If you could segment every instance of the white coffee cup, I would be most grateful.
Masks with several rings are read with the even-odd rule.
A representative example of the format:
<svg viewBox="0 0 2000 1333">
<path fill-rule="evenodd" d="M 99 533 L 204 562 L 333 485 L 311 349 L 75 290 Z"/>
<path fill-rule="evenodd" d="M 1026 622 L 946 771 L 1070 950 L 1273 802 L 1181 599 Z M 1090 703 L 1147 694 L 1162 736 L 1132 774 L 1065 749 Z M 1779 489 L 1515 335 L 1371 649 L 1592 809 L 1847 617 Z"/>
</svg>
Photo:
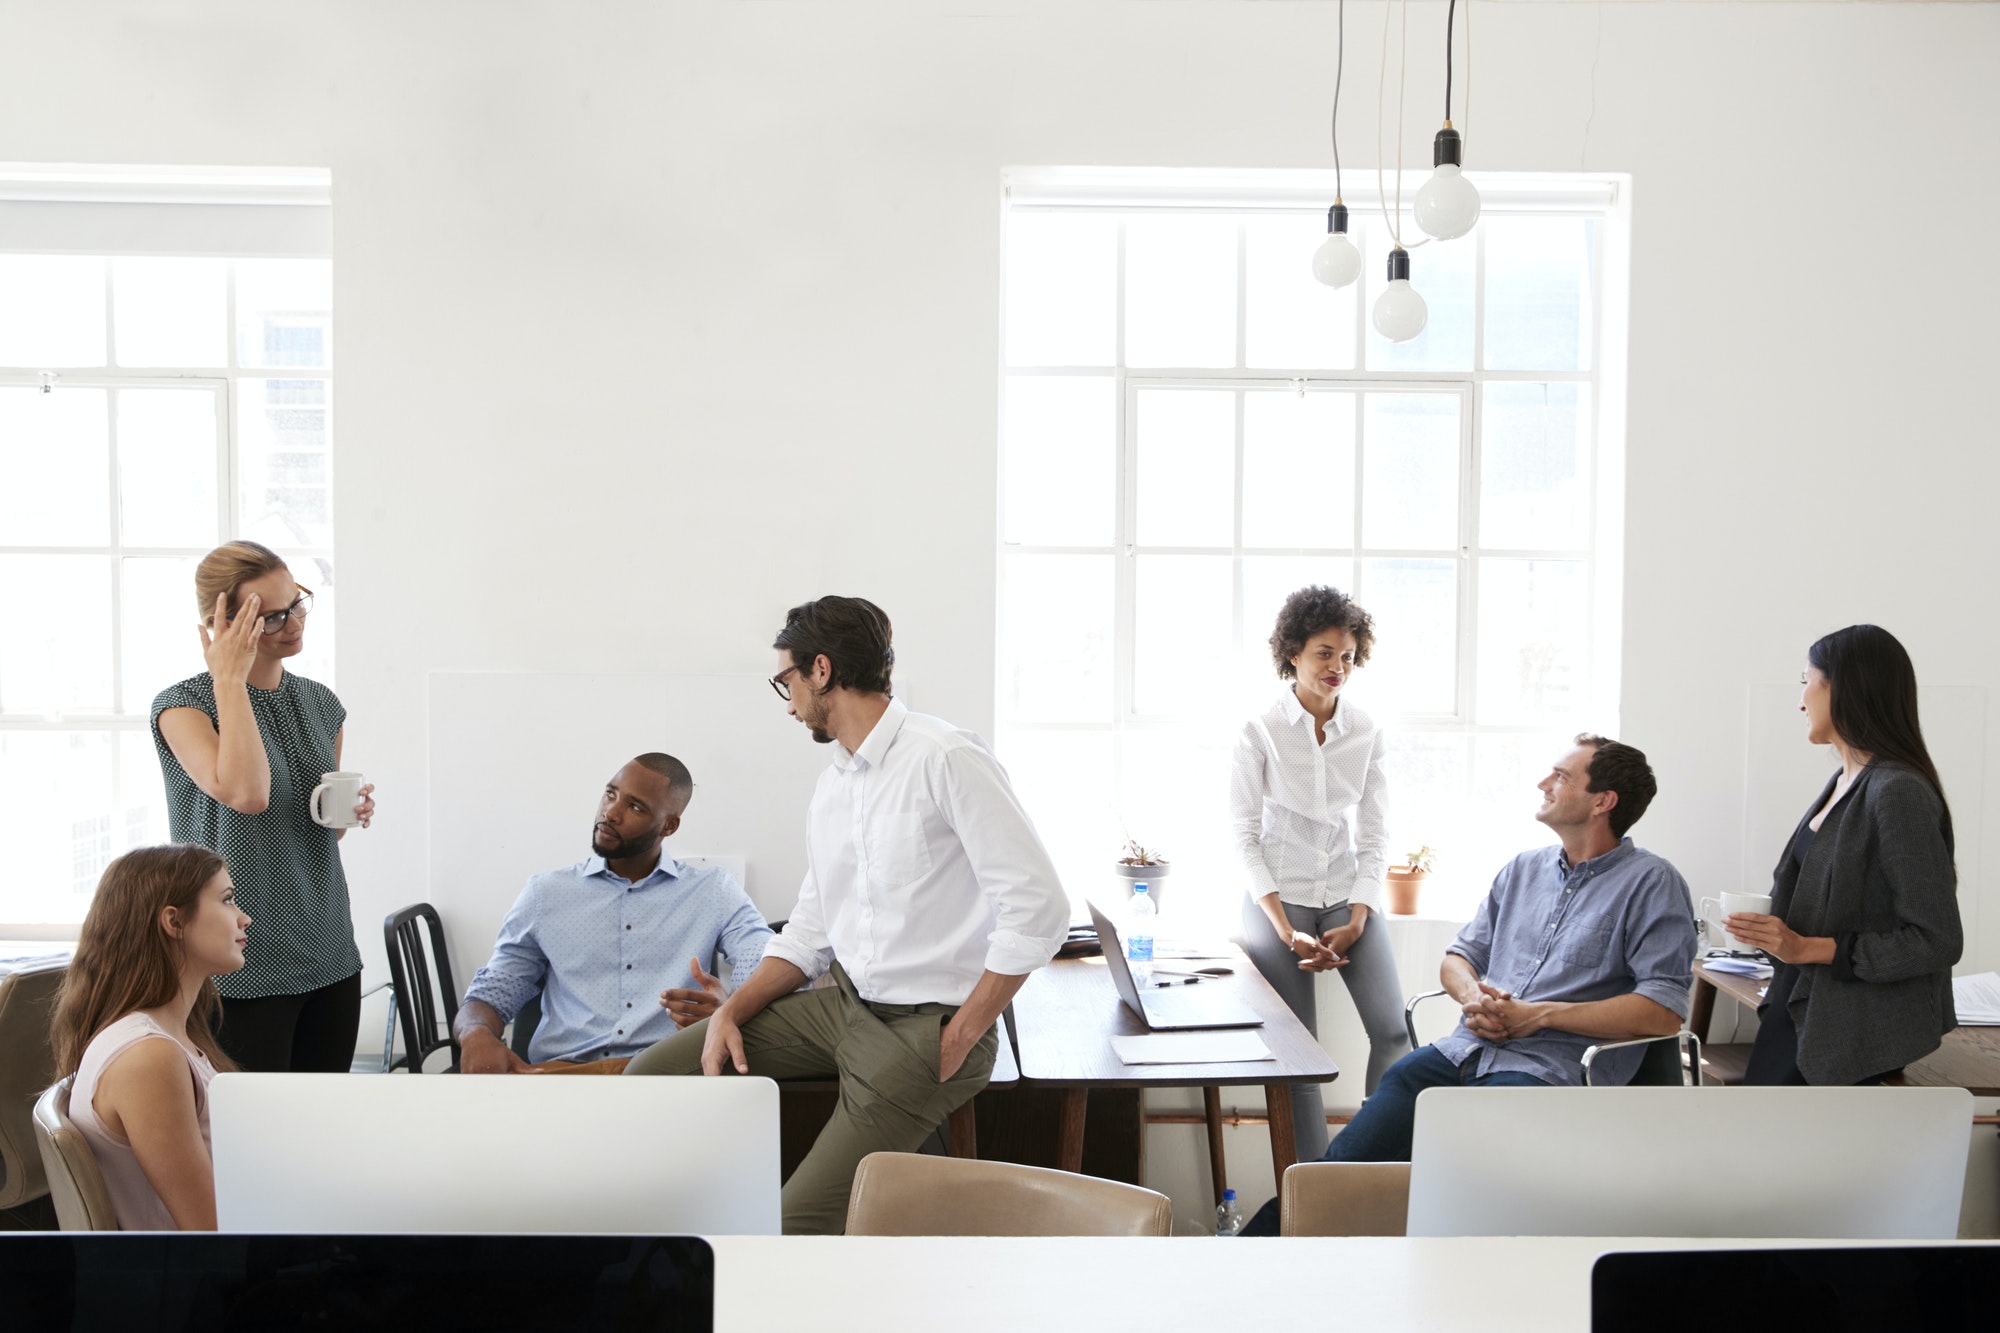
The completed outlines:
<svg viewBox="0 0 2000 1333">
<path fill-rule="evenodd" d="M 1700 903 L 1703 917 L 1709 928 L 1709 939 L 1712 945 L 1719 940 L 1721 947 L 1735 953 L 1755 953 L 1756 947 L 1739 940 L 1727 932 L 1723 925 L 1723 918 L 1737 913 L 1764 915 L 1770 915 L 1773 900 L 1770 895 L 1736 892 L 1722 892 L 1719 898 L 1705 896 Z"/>
<path fill-rule="evenodd" d="M 314 822 L 329 828 L 342 829 L 358 827 L 362 821 L 353 812 L 361 798 L 360 789 L 365 783 L 364 775 L 358 772 L 337 771 L 324 773 L 319 784 L 313 789 L 308 802 L 308 812 Z"/>
</svg>

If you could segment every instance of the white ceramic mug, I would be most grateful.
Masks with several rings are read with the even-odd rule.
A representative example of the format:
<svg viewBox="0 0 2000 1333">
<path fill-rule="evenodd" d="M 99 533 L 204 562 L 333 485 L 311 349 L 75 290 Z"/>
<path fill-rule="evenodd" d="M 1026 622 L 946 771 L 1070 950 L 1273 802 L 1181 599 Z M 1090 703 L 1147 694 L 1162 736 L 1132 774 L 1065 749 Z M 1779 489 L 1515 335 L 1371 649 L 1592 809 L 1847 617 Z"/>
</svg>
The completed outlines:
<svg viewBox="0 0 2000 1333">
<path fill-rule="evenodd" d="M 1754 953 L 1757 949 L 1729 934 L 1724 927 L 1722 918 L 1737 913 L 1767 915 L 1771 913 L 1772 901 L 1771 895 L 1736 892 L 1723 892 L 1719 898 L 1705 896 L 1700 903 L 1704 920 L 1708 926 L 1710 943 L 1734 953 Z"/>
<path fill-rule="evenodd" d="M 324 773 L 309 797 L 308 810 L 313 821 L 325 827 L 340 829 L 358 827 L 361 821 L 353 812 L 360 799 L 360 789 L 365 783 L 364 775 L 358 772 L 337 771 Z"/>
</svg>

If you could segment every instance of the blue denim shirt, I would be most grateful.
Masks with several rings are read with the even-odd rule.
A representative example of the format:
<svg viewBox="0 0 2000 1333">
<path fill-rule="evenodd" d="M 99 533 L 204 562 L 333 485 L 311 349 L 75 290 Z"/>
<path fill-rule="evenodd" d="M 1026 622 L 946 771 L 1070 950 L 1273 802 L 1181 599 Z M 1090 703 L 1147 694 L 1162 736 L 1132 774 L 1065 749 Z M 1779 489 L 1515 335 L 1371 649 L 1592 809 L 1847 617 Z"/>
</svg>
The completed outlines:
<svg viewBox="0 0 2000 1333">
<path fill-rule="evenodd" d="M 1501 871 L 1484 901 L 1448 951 L 1465 957 L 1489 983 L 1525 1001 L 1591 1002 L 1637 993 L 1686 1018 L 1689 1011 L 1696 938 L 1690 893 L 1684 878 L 1663 858 L 1637 847 L 1628 836 L 1613 850 L 1572 867 L 1559 845 L 1521 853 Z M 1478 1076 L 1517 1070 L 1555 1085 L 1580 1084 L 1582 1052 L 1603 1039 L 1549 1029 L 1498 1045 L 1475 1035 L 1462 1024 L 1435 1046 L 1455 1065 L 1476 1054 Z M 1635 1049 L 1606 1055 L 1595 1067 L 1598 1081 L 1615 1084 L 1630 1080 L 1642 1055 Z"/>
<path fill-rule="evenodd" d="M 658 866 L 635 885 L 610 870 L 601 856 L 532 877 L 502 924 L 492 957 L 467 986 L 466 999 L 484 1001 L 509 1022 L 531 996 L 542 995 L 542 1020 L 530 1044 L 530 1060 L 588 1060 L 632 1056 L 677 1030 L 658 998 L 664 988 L 695 988 L 689 965 L 697 957 L 707 969 L 718 951 L 727 959 L 733 981 L 741 981 L 757 965 L 773 932 L 732 875 L 719 867 L 693 868 L 663 855 Z"/>
</svg>

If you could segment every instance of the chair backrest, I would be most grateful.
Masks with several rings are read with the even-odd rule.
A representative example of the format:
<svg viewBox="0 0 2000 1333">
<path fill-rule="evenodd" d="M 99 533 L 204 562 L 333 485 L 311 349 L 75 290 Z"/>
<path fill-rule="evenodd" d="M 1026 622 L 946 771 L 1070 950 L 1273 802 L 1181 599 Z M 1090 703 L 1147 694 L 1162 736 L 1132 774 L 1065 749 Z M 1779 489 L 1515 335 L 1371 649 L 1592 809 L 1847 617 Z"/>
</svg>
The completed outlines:
<svg viewBox="0 0 2000 1333">
<path fill-rule="evenodd" d="M 1135 1186 L 1049 1169 L 985 1160 L 880 1152 L 865 1156 L 855 1174 L 846 1225 L 848 1235 L 1071 1236 L 1168 1236 L 1171 1232 L 1171 1204 L 1165 1195 Z"/>
<path fill-rule="evenodd" d="M 1587 1048 L 1582 1057 L 1583 1080 L 1584 1086 L 1598 1086 L 1593 1077 L 1596 1062 L 1604 1052 L 1616 1049 L 1638 1047 L 1641 1051 L 1641 1061 L 1625 1086 L 1701 1086 L 1701 1042 L 1691 1032 L 1682 1031 L 1664 1036 L 1598 1044 Z"/>
<path fill-rule="evenodd" d="M 421 902 L 391 914 L 383 919 L 385 945 L 406 1052 L 388 1065 L 391 1070 L 401 1065 L 413 1073 L 422 1073 L 425 1059 L 440 1048 L 451 1047 L 453 1070 L 458 1066 L 459 1050 L 450 1033 L 459 1005 L 440 916 L 432 905 Z M 427 951 L 419 923 L 428 928 L 429 946 Z"/>
<path fill-rule="evenodd" d="M 1285 1171 L 1281 1191 L 1281 1236 L 1405 1236 L 1408 1211 L 1410 1164 L 1393 1162 L 1314 1162 L 1294 1164 Z"/>
<path fill-rule="evenodd" d="M 29 964 L 0 976 L 0 1208 L 12 1208 L 48 1194 L 46 1175 L 33 1126 L 33 1108 L 38 1097 L 54 1080 L 54 1056 L 51 1038 L 51 1021 L 56 994 L 68 967 L 66 959 Z"/>
<path fill-rule="evenodd" d="M 41 1095 L 34 1108 L 34 1122 L 49 1189 L 61 1229 L 68 1231 L 114 1231 L 119 1229 L 115 1207 L 91 1148 L 69 1116 L 70 1095 L 74 1080 L 73 1074 L 50 1087 Z"/>
<path fill-rule="evenodd" d="M 510 1046 L 514 1053 L 524 1060 L 529 1060 L 529 1045 L 540 1024 L 542 1014 L 541 995 L 537 993 L 524 1002 L 513 1018 L 510 1039 Z"/>
</svg>

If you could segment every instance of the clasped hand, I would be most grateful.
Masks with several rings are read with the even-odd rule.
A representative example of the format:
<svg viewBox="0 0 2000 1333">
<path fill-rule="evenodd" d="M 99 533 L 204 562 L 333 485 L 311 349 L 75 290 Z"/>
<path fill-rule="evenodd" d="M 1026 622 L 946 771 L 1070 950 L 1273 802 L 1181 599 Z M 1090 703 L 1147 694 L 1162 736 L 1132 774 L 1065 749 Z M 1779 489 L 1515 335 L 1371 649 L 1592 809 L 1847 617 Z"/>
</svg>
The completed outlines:
<svg viewBox="0 0 2000 1333">
<path fill-rule="evenodd" d="M 1317 938 L 1304 931 L 1293 931 L 1287 944 L 1299 959 L 1300 970 L 1319 972 L 1346 966 L 1348 959 L 1332 945 L 1335 937 L 1341 935 L 1345 928 L 1328 931 L 1324 936 Z"/>
<path fill-rule="evenodd" d="M 1461 1006 L 1465 1025 L 1477 1037 L 1498 1044 L 1531 1034 L 1543 1027 L 1541 1006 L 1517 999 L 1507 991 L 1480 980 L 1476 999 Z"/>
</svg>

